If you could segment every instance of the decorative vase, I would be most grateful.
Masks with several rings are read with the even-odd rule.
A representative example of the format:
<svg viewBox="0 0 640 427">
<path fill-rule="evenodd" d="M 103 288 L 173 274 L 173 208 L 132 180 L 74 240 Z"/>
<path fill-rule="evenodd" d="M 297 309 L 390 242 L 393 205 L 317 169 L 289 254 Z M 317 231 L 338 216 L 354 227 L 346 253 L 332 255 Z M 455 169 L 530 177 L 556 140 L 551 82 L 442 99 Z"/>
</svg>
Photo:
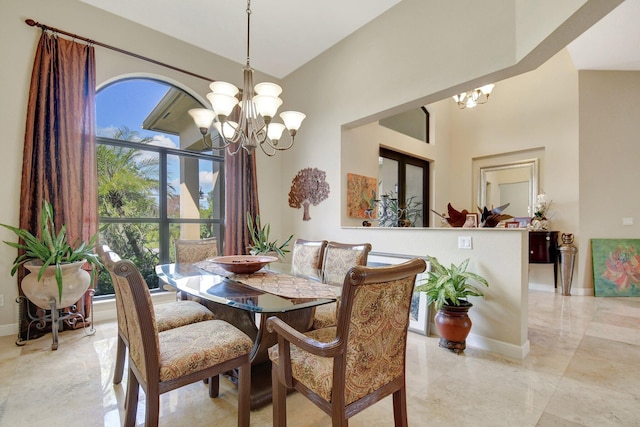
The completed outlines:
<svg viewBox="0 0 640 427">
<path fill-rule="evenodd" d="M 562 296 L 571 296 L 571 287 L 574 267 L 575 259 L 578 249 L 573 243 L 573 234 L 567 233 L 562 233 L 562 240 L 563 244 L 558 248 L 559 262 L 561 272 Z"/>
<path fill-rule="evenodd" d="M 543 218 L 544 219 L 539 219 L 533 218 L 530 223 L 530 226 L 531 230 L 536 231 L 546 231 L 550 229 L 549 221 L 547 219 Z"/>
<path fill-rule="evenodd" d="M 472 327 L 472 322 L 468 315 L 468 311 L 473 305 L 466 301 L 460 301 L 460 306 L 450 305 L 443 305 L 434 318 L 436 326 L 440 334 L 439 346 L 450 350 L 456 353 L 462 353 L 466 347 L 466 339 Z"/>
<path fill-rule="evenodd" d="M 39 307 L 47 310 L 51 308 L 50 300 L 54 299 L 57 308 L 61 308 L 70 306 L 76 303 L 84 294 L 91 284 L 90 274 L 82 268 L 86 263 L 84 260 L 66 264 L 62 264 L 62 299 L 59 298 L 59 292 L 55 274 L 56 266 L 48 266 L 39 281 L 38 274 L 43 262 L 39 260 L 33 260 L 25 263 L 24 265 L 29 271 L 22 281 L 21 286 L 22 290 L 27 298 L 33 303 Z"/>
</svg>

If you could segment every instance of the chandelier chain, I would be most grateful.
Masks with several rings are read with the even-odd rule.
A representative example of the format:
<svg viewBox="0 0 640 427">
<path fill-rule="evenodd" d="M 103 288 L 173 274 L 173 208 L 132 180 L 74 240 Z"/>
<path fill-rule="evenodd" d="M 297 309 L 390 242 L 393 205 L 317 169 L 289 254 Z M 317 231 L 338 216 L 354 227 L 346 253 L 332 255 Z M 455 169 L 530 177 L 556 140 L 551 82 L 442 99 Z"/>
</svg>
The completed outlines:
<svg viewBox="0 0 640 427">
<path fill-rule="evenodd" d="M 243 68 L 243 83 L 242 90 L 231 83 L 219 81 L 215 81 L 210 84 L 211 91 L 207 96 L 213 109 L 199 108 L 191 109 L 187 112 L 192 116 L 202 135 L 203 146 L 218 150 L 225 149 L 230 156 L 236 154 L 243 148 L 249 155 L 258 147 L 268 156 L 273 156 L 279 151 L 285 151 L 292 147 L 298 130 L 306 115 L 297 111 L 285 111 L 279 114 L 283 124 L 273 120 L 282 102 L 280 95 L 283 89 L 277 84 L 266 82 L 253 85 L 253 69 L 250 64 L 250 36 L 251 0 L 247 0 L 246 64 Z M 213 125 L 221 143 L 215 145 L 207 142 L 206 136 Z M 280 141 L 285 128 L 290 136 L 289 144 L 282 144 Z"/>
<path fill-rule="evenodd" d="M 247 55 L 246 62 L 247 66 L 250 66 L 250 27 L 251 5 L 251 1 L 247 0 L 247 7 L 246 11 L 247 15 L 247 42 L 246 40 L 247 46 Z"/>
</svg>

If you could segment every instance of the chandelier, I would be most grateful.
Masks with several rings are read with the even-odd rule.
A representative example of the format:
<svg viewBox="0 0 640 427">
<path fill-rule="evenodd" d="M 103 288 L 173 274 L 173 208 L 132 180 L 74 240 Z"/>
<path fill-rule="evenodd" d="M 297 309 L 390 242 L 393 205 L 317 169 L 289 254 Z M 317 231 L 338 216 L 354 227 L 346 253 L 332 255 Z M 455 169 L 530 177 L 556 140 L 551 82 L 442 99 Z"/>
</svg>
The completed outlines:
<svg viewBox="0 0 640 427">
<path fill-rule="evenodd" d="M 477 105 L 486 103 L 495 85 L 493 84 L 489 84 L 479 88 L 456 95 L 452 96 L 460 109 L 473 108 Z"/>
<path fill-rule="evenodd" d="M 283 89 L 277 84 L 265 82 L 253 85 L 253 69 L 250 65 L 250 27 L 251 5 L 247 0 L 247 59 L 243 71 L 244 82 L 240 101 L 238 97 L 239 89 L 232 84 L 216 80 L 210 84 L 211 91 L 207 96 L 212 106 L 212 110 L 204 108 L 188 110 L 202 134 L 205 146 L 215 149 L 226 149 L 230 155 L 236 155 L 242 147 L 250 154 L 259 146 L 266 155 L 273 156 L 278 151 L 288 150 L 293 146 L 295 135 L 306 115 L 296 111 L 286 111 L 279 114 L 284 124 L 272 121 L 283 101 L 279 97 Z M 206 136 L 212 125 L 220 136 L 221 144 L 217 146 L 206 142 Z M 290 142 L 286 145 L 280 145 L 280 138 L 286 127 L 290 136 Z"/>
</svg>

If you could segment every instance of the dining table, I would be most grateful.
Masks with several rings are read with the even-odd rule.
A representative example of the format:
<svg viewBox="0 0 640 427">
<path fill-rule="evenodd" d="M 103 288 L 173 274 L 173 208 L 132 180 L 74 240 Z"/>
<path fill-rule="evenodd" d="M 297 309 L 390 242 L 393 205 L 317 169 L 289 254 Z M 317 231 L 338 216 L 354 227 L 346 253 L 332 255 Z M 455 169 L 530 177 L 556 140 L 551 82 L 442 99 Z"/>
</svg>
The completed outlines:
<svg viewBox="0 0 640 427">
<path fill-rule="evenodd" d="M 174 287 L 182 297 L 198 301 L 210 309 L 216 318 L 229 322 L 249 336 L 254 343 L 250 356 L 251 364 L 251 411 L 271 403 L 271 363 L 268 357 L 268 348 L 277 344 L 277 335 L 267 331 L 266 324 L 267 319 L 272 316 L 278 317 L 299 331 L 307 332 L 312 326 L 315 307 L 336 301 L 340 297 L 341 288 L 323 283 L 320 271 L 293 272 L 290 264 L 274 262 L 251 274 L 237 274 L 228 272 L 210 259 L 194 263 L 181 263 L 163 264 L 156 266 L 156 272 L 161 281 Z M 236 372 L 230 372 L 225 375 L 237 385 Z"/>
</svg>

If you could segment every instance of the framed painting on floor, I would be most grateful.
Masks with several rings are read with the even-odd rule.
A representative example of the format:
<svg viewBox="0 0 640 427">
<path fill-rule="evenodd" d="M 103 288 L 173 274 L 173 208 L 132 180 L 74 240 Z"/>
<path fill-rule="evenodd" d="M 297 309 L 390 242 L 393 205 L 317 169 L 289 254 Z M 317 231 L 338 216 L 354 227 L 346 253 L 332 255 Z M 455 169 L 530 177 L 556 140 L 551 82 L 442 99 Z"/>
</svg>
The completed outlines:
<svg viewBox="0 0 640 427">
<path fill-rule="evenodd" d="M 591 245 L 594 288 L 594 295 L 603 297 L 640 296 L 640 239 L 591 239 Z"/>
</svg>

